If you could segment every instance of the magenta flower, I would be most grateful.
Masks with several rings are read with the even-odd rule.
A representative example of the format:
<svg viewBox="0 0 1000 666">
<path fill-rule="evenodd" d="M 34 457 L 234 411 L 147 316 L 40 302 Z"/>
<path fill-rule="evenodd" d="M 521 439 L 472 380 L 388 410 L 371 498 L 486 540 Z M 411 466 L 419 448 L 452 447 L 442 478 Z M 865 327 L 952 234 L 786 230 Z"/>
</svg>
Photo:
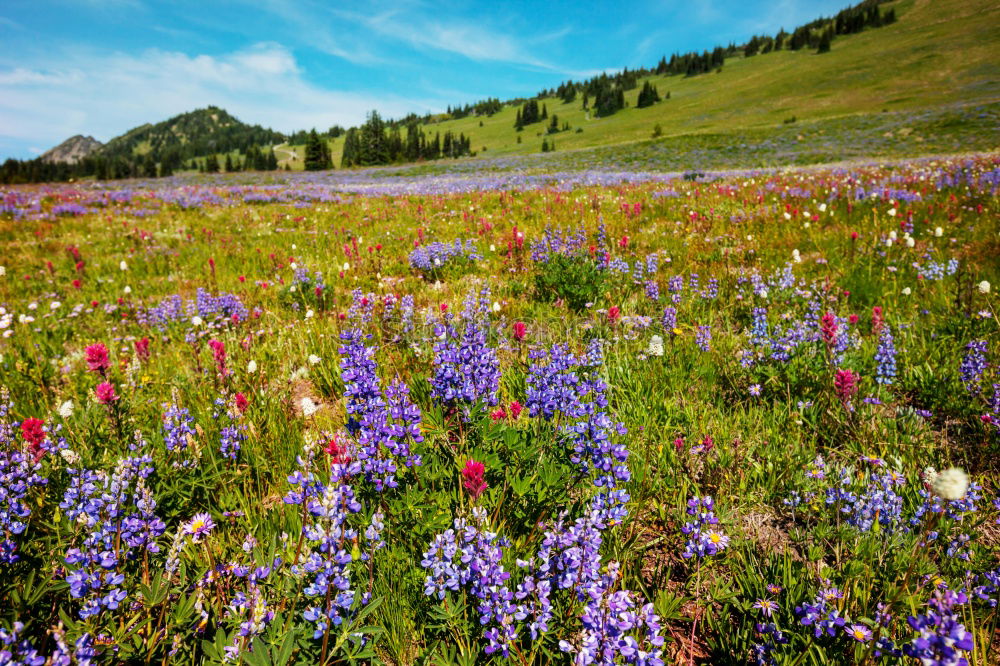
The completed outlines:
<svg viewBox="0 0 1000 666">
<path fill-rule="evenodd" d="M 485 471 L 485 467 L 483 463 L 470 459 L 461 472 L 463 487 L 471 496 L 473 500 L 477 499 L 486 489 L 488 485 L 484 478 Z"/>
<path fill-rule="evenodd" d="M 859 375 L 848 369 L 838 369 L 835 376 L 834 383 L 834 388 L 839 399 L 846 405 L 858 390 Z"/>
<path fill-rule="evenodd" d="M 114 386 L 108 382 L 103 382 L 95 387 L 95 393 L 98 400 L 101 404 L 110 405 L 117 401 L 119 398 L 116 394 Z"/>
<path fill-rule="evenodd" d="M 98 374 L 105 375 L 110 366 L 108 348 L 102 343 L 96 343 L 85 348 L 85 355 L 87 364 L 90 371 Z"/>
</svg>

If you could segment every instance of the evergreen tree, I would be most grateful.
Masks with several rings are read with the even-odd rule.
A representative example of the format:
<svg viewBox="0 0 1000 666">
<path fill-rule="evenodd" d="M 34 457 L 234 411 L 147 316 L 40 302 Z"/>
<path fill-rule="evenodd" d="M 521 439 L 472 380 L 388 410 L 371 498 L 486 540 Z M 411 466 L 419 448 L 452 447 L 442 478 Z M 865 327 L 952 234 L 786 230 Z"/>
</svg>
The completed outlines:
<svg viewBox="0 0 1000 666">
<path fill-rule="evenodd" d="M 828 29 L 823 32 L 817 48 L 817 53 L 821 54 L 829 52 L 831 49 L 832 29 Z"/>
<path fill-rule="evenodd" d="M 638 97 L 637 104 L 637 108 L 645 108 L 659 102 L 661 98 L 655 87 L 648 81 L 646 81 Z"/>
<path fill-rule="evenodd" d="M 225 172 L 230 173 L 234 171 L 233 163 L 231 157 L 229 153 L 226 154 L 224 169 L 225 169 Z"/>
<path fill-rule="evenodd" d="M 317 171 L 329 168 L 329 149 L 324 140 L 320 138 L 315 129 L 313 129 L 308 136 L 304 152 L 304 168 L 308 171 Z"/>
<path fill-rule="evenodd" d="M 212 153 L 208 157 L 205 162 L 204 169 L 206 173 L 218 173 L 220 170 L 220 166 L 218 158 L 216 154 Z"/>
<path fill-rule="evenodd" d="M 143 161 L 142 171 L 142 175 L 147 178 L 157 178 L 157 163 L 152 153 L 147 153 Z"/>
</svg>

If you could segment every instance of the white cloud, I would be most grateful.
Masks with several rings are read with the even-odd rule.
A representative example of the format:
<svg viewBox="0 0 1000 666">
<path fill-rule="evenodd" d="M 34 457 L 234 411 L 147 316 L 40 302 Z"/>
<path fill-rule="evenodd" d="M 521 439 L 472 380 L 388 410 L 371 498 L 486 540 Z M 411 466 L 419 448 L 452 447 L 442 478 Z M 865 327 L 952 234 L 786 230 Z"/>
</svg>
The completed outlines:
<svg viewBox="0 0 1000 666">
<path fill-rule="evenodd" d="M 188 55 L 172 51 L 150 50 L 138 55 L 84 51 L 60 55 L 61 66 L 18 67 L 0 71 L 0 135 L 6 144 L 54 145 L 75 133 L 91 134 L 103 142 L 138 125 L 159 120 L 211 104 L 224 108 L 245 122 L 267 126 L 280 131 L 358 124 L 368 109 L 376 108 L 389 117 L 442 108 L 442 100 L 421 100 L 324 89 L 305 80 L 292 52 L 278 43 L 262 43 L 248 49 L 221 55 Z"/>
</svg>

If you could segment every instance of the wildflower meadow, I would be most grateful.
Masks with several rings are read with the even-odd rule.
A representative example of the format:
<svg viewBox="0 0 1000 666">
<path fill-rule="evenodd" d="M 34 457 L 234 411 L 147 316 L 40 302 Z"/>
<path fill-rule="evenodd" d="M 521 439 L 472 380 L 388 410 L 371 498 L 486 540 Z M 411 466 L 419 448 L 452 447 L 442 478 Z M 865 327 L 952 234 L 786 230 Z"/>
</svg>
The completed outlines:
<svg viewBox="0 0 1000 666">
<path fill-rule="evenodd" d="M 0 664 L 454 664 L 919 664 L 980 665 L 1000 663 L 1000 334 L 996 292 L 1000 285 L 1000 156 L 977 156 L 728 172 L 531 171 L 347 172 L 181 176 L 156 180 L 8 187 L 0 199 Z"/>
</svg>

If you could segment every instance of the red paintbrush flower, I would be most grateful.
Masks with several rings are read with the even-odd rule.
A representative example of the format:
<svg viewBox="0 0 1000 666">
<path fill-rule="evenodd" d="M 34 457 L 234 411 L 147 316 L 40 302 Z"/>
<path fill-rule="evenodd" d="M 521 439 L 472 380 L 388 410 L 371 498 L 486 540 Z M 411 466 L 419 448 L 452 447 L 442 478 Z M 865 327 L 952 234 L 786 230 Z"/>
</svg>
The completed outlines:
<svg viewBox="0 0 1000 666">
<path fill-rule="evenodd" d="M 473 500 L 477 499 L 486 489 L 488 485 L 484 478 L 485 470 L 483 463 L 470 459 L 467 462 L 461 473 L 463 488 L 469 493 Z"/>
<path fill-rule="evenodd" d="M 108 350 L 103 343 L 95 343 L 85 348 L 85 355 L 87 364 L 90 371 L 104 375 L 110 366 Z"/>
</svg>

